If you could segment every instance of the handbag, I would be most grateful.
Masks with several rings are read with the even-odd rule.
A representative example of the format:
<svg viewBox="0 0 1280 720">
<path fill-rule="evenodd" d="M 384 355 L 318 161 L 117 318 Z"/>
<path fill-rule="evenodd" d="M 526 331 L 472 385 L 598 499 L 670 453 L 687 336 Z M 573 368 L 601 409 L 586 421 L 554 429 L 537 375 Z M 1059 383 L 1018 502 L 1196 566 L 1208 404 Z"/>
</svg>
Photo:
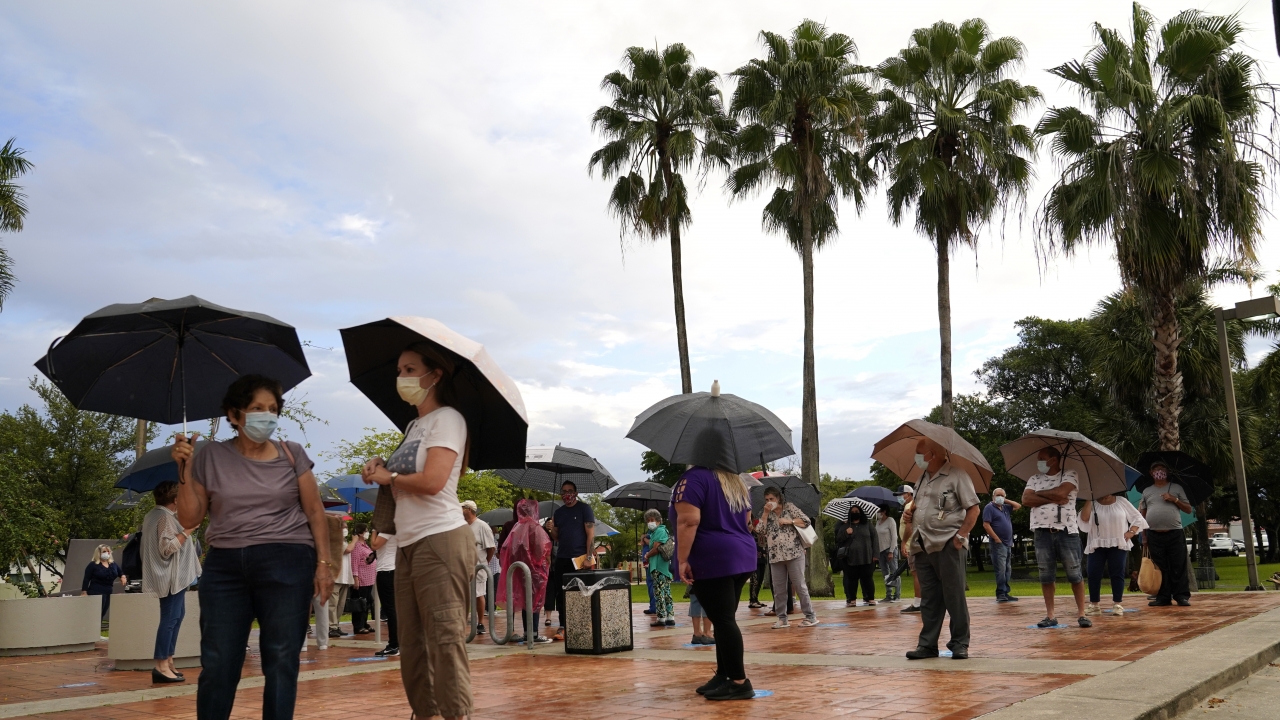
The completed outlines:
<svg viewBox="0 0 1280 720">
<path fill-rule="evenodd" d="M 374 508 L 371 524 L 374 530 L 383 535 L 392 535 L 396 534 L 395 521 L 396 500 L 390 485 L 379 485 Z"/>
<path fill-rule="evenodd" d="M 664 561 L 671 562 L 675 554 L 675 547 L 674 540 L 670 537 L 659 546 L 659 553 Z"/>
<path fill-rule="evenodd" d="M 1151 559 L 1149 549 L 1144 545 L 1142 561 L 1138 575 L 1138 585 L 1141 592 L 1151 595 L 1158 595 L 1162 582 L 1162 572 Z"/>
<path fill-rule="evenodd" d="M 817 540 L 817 535 L 816 531 L 811 524 L 802 528 L 797 526 L 794 526 L 798 534 L 802 546 L 806 549 L 810 548 Z"/>
</svg>

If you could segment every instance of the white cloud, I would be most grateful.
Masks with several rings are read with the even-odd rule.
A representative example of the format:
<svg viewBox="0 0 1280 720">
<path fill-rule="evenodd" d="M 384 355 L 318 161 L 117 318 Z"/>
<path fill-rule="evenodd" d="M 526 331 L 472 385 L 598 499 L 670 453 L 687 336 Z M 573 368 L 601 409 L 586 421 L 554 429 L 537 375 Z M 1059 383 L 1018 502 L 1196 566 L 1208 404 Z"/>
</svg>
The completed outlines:
<svg viewBox="0 0 1280 720">
<path fill-rule="evenodd" d="M 330 226 L 343 233 L 360 236 L 370 241 L 375 240 L 384 223 L 380 221 L 376 221 L 359 214 L 341 214 Z"/>
</svg>

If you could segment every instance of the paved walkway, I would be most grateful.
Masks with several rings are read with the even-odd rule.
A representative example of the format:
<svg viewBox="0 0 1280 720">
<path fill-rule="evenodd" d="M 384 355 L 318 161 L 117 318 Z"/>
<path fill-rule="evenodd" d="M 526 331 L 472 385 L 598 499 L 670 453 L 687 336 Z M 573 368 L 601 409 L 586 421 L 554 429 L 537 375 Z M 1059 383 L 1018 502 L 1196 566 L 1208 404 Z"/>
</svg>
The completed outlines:
<svg viewBox="0 0 1280 720">
<path fill-rule="evenodd" d="M 970 661 L 943 659 L 909 662 L 902 655 L 915 645 L 919 616 L 900 613 L 900 603 L 848 609 L 840 602 L 818 603 L 819 627 L 772 630 L 762 611 L 740 610 L 750 676 L 756 688 L 773 693 L 750 702 L 708 703 L 692 692 L 713 673 L 714 648 L 687 647 L 691 633 L 681 604 L 679 627 L 652 630 L 636 605 L 635 652 L 596 657 L 566 656 L 561 645 L 499 647 L 483 636 L 470 646 L 477 718 L 562 718 L 598 714 L 619 718 L 676 718 L 803 717 L 808 720 L 837 717 L 947 719 L 972 718 L 1115 670 L 1158 651 L 1280 606 L 1280 593 L 1197 595 L 1191 608 L 1149 608 L 1137 602 L 1125 617 L 1100 616 L 1093 629 L 1028 629 L 1045 614 L 1038 597 L 1000 606 L 985 598 L 970 599 L 973 637 Z M 146 672 L 111 671 L 104 647 L 90 653 L 0 659 L 0 717 L 77 718 L 191 718 L 194 712 L 195 670 L 187 684 L 153 687 Z M 346 640 L 323 652 L 312 647 L 304 654 L 297 717 L 306 719 L 349 716 L 405 718 L 409 716 L 396 660 L 369 661 L 375 642 Z M 233 718 L 260 718 L 261 674 L 256 653 L 248 658 Z M 1072 618 L 1071 601 L 1058 599 L 1059 617 Z"/>
</svg>

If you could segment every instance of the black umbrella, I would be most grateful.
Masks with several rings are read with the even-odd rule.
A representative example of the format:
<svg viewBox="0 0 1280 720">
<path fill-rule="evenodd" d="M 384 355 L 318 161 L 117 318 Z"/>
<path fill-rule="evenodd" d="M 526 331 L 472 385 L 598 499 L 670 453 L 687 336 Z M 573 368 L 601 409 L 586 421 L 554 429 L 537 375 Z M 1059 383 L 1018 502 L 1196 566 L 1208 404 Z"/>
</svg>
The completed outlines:
<svg viewBox="0 0 1280 720">
<path fill-rule="evenodd" d="M 512 509 L 508 508 L 498 508 L 478 515 L 478 519 L 491 526 L 495 526 L 500 527 L 511 521 L 514 517 Z"/>
<path fill-rule="evenodd" d="M 559 494 L 563 483 L 567 481 L 573 482 L 580 493 L 599 493 L 616 486 L 617 482 L 599 462 L 582 450 L 557 445 L 553 447 L 531 447 L 526 450 L 524 468 L 497 470 L 495 474 L 518 487 L 544 492 Z"/>
<path fill-rule="evenodd" d="M 1152 464 L 1162 463 L 1167 467 L 1169 482 L 1179 484 L 1184 490 L 1191 505 L 1198 505 L 1212 495 L 1214 488 L 1212 469 L 1204 463 L 1181 451 L 1155 451 L 1143 453 L 1139 456 L 1136 469 L 1143 474 L 1135 481 L 1133 488 L 1140 492 L 1154 484 L 1154 480 L 1149 476 Z"/>
<path fill-rule="evenodd" d="M 427 343 L 455 362 L 453 381 L 458 409 L 467 420 L 470 444 L 470 469 L 517 468 L 523 466 L 528 424 L 524 404 L 516 385 L 496 364 L 482 345 L 460 335 L 436 320 L 407 316 L 390 318 L 341 330 L 351 382 L 364 394 L 402 431 L 416 416 L 416 409 L 401 399 L 396 388 L 397 366 L 400 353 L 414 343 Z"/>
<path fill-rule="evenodd" d="M 539 517 L 543 519 L 551 517 L 555 510 L 564 504 L 562 500 L 549 500 L 547 501 L 542 501 L 538 503 Z"/>
<path fill-rule="evenodd" d="M 338 507 L 343 506 L 350 507 L 350 503 L 338 493 L 337 489 L 326 485 L 318 485 L 322 503 L 325 508 Z M 376 489 L 369 491 L 376 493 Z"/>
<path fill-rule="evenodd" d="M 869 501 L 884 510 L 899 509 L 903 507 L 900 497 L 890 489 L 874 485 L 867 485 L 855 489 L 844 496 L 848 498 L 859 498 Z"/>
<path fill-rule="evenodd" d="M 648 447 L 672 464 L 689 464 L 740 472 L 795 453 L 791 443 L 791 429 L 766 408 L 732 395 L 720 393 L 719 383 L 715 380 L 710 393 L 694 393 L 672 396 L 650 407 L 638 416 L 626 437 Z"/>
<path fill-rule="evenodd" d="M 167 482 L 179 482 L 178 465 L 171 458 L 171 446 L 166 446 L 146 452 L 123 472 L 114 487 L 135 491 L 140 493 L 153 491 L 158 485 Z M 210 441 L 201 440 L 195 443 L 194 452 L 198 454 Z"/>
<path fill-rule="evenodd" d="M 819 513 L 821 500 L 820 494 L 816 488 L 799 477 L 792 475 L 768 475 L 760 478 L 761 485 L 750 489 L 752 500 L 752 515 L 760 515 L 765 504 L 764 493 L 767 488 L 774 487 L 782 490 L 786 501 L 794 504 L 811 519 Z"/>
<path fill-rule="evenodd" d="M 288 391 L 311 374 L 294 328 L 266 315 L 224 308 L 194 296 L 171 300 L 153 299 L 143 303 L 111 305 L 85 317 L 69 334 L 55 341 L 35 366 L 52 381 L 77 408 L 171 424 L 222 416 L 221 402 L 228 386 L 243 374 L 256 373 L 277 379 Z"/>
<path fill-rule="evenodd" d="M 643 511 L 655 509 L 665 512 L 669 506 L 671 498 L 672 488 L 658 483 L 648 482 L 636 482 L 616 487 L 603 498 L 604 502 L 614 507 L 626 508 Z"/>
</svg>

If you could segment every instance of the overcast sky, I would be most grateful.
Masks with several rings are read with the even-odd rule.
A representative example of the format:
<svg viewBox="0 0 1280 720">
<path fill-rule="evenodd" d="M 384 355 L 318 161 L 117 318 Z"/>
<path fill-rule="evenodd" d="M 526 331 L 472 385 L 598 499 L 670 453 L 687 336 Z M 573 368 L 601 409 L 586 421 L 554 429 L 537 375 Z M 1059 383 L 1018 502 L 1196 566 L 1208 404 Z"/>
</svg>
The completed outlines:
<svg viewBox="0 0 1280 720">
<path fill-rule="evenodd" d="M 793 2 L 278 2 L 9 4 L 0 20 L 0 138 L 15 137 L 37 168 L 24 180 L 31 207 L 24 232 L 2 236 L 20 282 L 0 315 L 0 409 L 35 401 L 27 387 L 35 359 L 84 315 L 106 304 L 194 294 L 222 305 L 266 313 L 298 327 L 314 375 L 297 390 L 329 425 L 308 428 L 313 455 L 389 422 L 349 384 L 337 329 L 392 315 L 430 316 L 479 341 L 518 383 L 530 414 L 530 444 L 563 443 L 595 454 L 621 482 L 640 480 L 640 446 L 623 437 L 636 413 L 679 389 L 668 245 L 625 242 L 605 208 L 609 185 L 585 172 L 589 155 L 602 141 L 589 130 L 590 113 L 606 100 L 598 85 L 629 46 L 685 42 L 701 64 L 725 74 L 761 53 L 758 31 L 786 32 L 809 17 L 855 38 L 863 63 L 874 64 L 904 47 L 912 28 L 984 17 L 995 34 L 1019 37 L 1030 50 L 1023 80 L 1039 87 L 1052 105 L 1075 101 L 1044 69 L 1083 55 L 1092 43 L 1091 22 L 1127 27 L 1129 2 L 1104 1 Z M 939 401 L 935 260 L 929 243 L 910 228 L 890 225 L 879 193 L 860 216 L 843 206 L 840 237 L 816 258 L 816 343 L 822 470 L 843 477 L 866 477 L 872 443 L 899 423 L 927 412 Z M 685 288 L 695 390 L 719 379 L 725 391 L 762 403 L 792 425 L 799 448 L 803 317 L 799 258 L 782 239 L 760 230 L 761 197 L 729 204 L 714 174 L 693 203 L 693 225 L 684 235 Z M 1028 219 L 1011 218 L 951 263 L 957 392 L 975 391 L 974 369 L 1016 340 L 1013 321 L 1029 315 L 1063 319 L 1085 316 L 1119 281 L 1108 249 L 1038 267 Z M 1240 12 L 1250 29 L 1245 39 L 1271 80 L 1279 80 L 1270 6 L 1265 0 L 1201 1 L 1195 6 L 1218 13 Z M 1028 207 L 1034 209 L 1055 173 L 1046 155 Z M 1178 0 L 1147 3 L 1161 21 L 1194 3 Z M 1272 241 L 1261 248 L 1264 270 L 1280 269 L 1280 249 Z M 1223 303 L 1246 298 L 1248 288 L 1220 289 Z"/>
</svg>

